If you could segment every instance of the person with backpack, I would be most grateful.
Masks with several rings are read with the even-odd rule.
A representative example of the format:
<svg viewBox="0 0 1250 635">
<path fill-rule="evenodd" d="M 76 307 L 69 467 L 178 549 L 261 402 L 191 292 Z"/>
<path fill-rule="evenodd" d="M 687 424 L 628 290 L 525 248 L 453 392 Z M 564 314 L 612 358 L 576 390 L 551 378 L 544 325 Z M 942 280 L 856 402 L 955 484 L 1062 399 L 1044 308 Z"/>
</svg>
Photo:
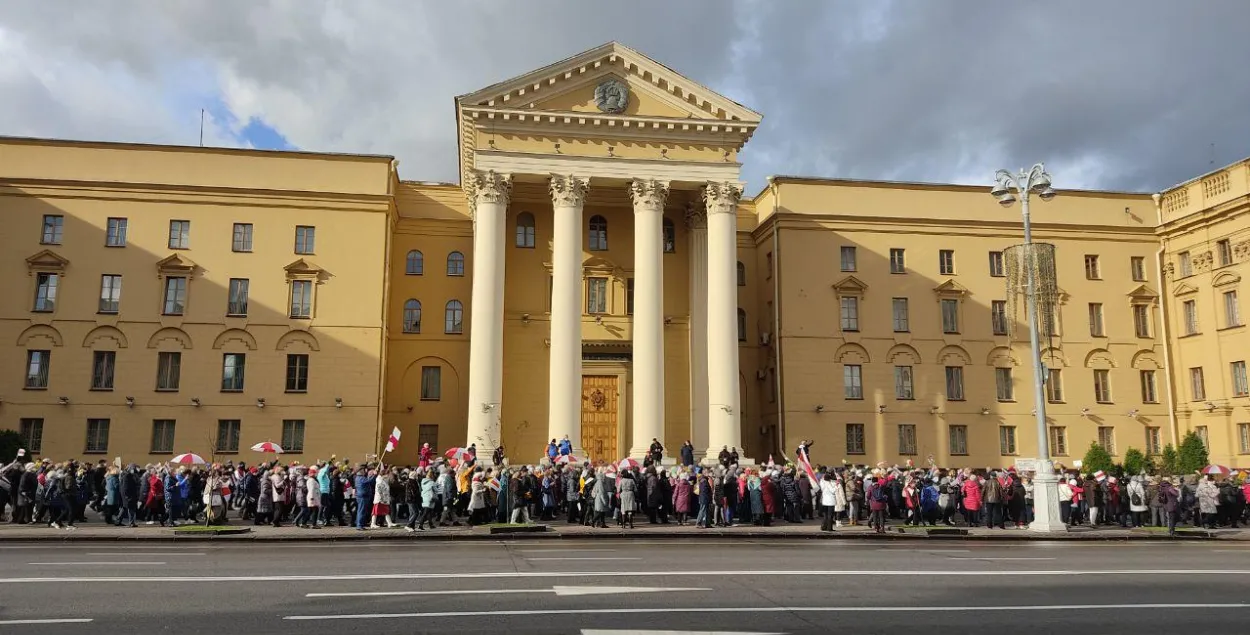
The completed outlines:
<svg viewBox="0 0 1250 635">
<path fill-rule="evenodd" d="M 876 533 L 885 533 L 885 518 L 891 499 L 889 480 L 878 471 L 874 473 L 874 477 L 870 483 L 866 483 L 866 495 L 868 499 L 870 514 L 869 524 Z"/>
<path fill-rule="evenodd" d="M 1175 529 L 1179 515 L 1181 495 L 1169 480 L 1164 480 L 1159 484 L 1158 497 L 1158 503 L 1167 518 L 1168 536 L 1175 536 Z"/>
<path fill-rule="evenodd" d="M 1147 493 L 1143 476 L 1137 475 L 1131 478 L 1127 488 L 1128 496 L 1129 510 L 1133 527 L 1141 527 L 1145 524 L 1146 514 L 1150 508 L 1148 501 Z"/>
</svg>

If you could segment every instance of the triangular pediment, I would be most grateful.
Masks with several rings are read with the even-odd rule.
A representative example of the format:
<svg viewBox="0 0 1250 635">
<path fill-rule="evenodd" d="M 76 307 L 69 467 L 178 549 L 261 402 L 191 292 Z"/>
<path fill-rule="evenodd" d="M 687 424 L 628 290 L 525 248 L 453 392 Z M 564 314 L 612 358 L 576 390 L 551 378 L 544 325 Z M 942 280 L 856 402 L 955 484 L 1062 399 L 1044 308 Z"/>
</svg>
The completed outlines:
<svg viewBox="0 0 1250 635">
<path fill-rule="evenodd" d="M 968 289 L 953 279 L 946 281 L 934 288 L 934 292 L 940 296 L 962 296 L 968 294 Z"/>
<path fill-rule="evenodd" d="M 29 269 L 41 271 L 62 271 L 70 263 L 67 259 L 52 251 L 45 249 L 27 258 L 26 261 Z"/>
<path fill-rule="evenodd" d="M 1233 271 L 1224 271 L 1214 276 L 1212 280 L 1212 286 L 1219 287 L 1235 284 L 1239 283 L 1241 279 L 1240 275 Z"/>
<path fill-rule="evenodd" d="M 302 258 L 301 258 L 283 267 L 288 274 L 299 274 L 316 275 L 321 273 L 323 269 L 314 263 Z"/>
<path fill-rule="evenodd" d="M 1157 298 L 1158 294 L 1152 289 L 1146 285 L 1143 284 L 1138 286 L 1127 294 L 1131 299 L 1151 300 Z"/>
<path fill-rule="evenodd" d="M 195 263 L 188 258 L 179 253 L 175 253 L 162 259 L 155 264 L 159 272 L 164 272 L 183 273 L 192 271 L 195 267 Z"/>
<path fill-rule="evenodd" d="M 1197 288 L 1185 282 L 1181 282 L 1174 287 L 1173 295 L 1178 296 L 1190 294 L 1197 292 Z"/>
<path fill-rule="evenodd" d="M 866 291 L 867 287 L 866 283 L 853 276 L 848 276 L 831 286 L 838 294 L 861 294 Z"/>
</svg>

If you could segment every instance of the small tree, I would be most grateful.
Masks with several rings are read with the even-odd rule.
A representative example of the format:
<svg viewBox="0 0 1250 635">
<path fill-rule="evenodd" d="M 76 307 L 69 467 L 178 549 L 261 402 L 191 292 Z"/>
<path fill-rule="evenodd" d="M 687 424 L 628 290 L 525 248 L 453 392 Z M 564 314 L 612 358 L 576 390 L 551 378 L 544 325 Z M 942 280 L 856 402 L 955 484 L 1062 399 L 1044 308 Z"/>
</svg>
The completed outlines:
<svg viewBox="0 0 1250 635">
<path fill-rule="evenodd" d="M 24 439 L 20 433 L 14 430 L 5 429 L 0 431 L 0 464 L 6 464 L 12 461 L 16 457 L 18 450 L 22 448 L 24 443 Z"/>
<path fill-rule="evenodd" d="M 1110 472 L 1115 466 L 1111 456 L 1103 447 L 1096 442 L 1092 442 L 1084 457 L 1082 465 L 1082 469 L 1090 473 L 1099 471 Z"/>
<path fill-rule="evenodd" d="M 1126 451 L 1124 455 L 1123 466 L 1125 474 L 1129 476 L 1135 476 L 1147 472 L 1153 471 L 1153 466 L 1151 460 L 1146 457 L 1142 452 L 1134 448 L 1130 447 Z"/>
<path fill-rule="evenodd" d="M 1177 473 L 1187 475 L 1199 470 L 1209 464 L 1208 450 L 1200 437 L 1195 432 L 1191 431 L 1186 433 L 1178 450 L 1178 458 Z"/>
<path fill-rule="evenodd" d="M 1175 447 L 1171 444 L 1167 444 L 1164 448 L 1160 456 L 1161 463 L 1160 468 L 1163 476 L 1172 476 L 1178 473 L 1179 467 L 1179 456 Z"/>
</svg>

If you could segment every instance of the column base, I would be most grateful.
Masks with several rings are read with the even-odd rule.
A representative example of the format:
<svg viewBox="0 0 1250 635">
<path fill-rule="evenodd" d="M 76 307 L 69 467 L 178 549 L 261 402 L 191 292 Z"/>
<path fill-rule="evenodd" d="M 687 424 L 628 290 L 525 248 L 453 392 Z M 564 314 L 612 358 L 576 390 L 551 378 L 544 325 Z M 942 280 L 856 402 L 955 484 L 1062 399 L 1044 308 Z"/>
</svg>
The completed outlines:
<svg viewBox="0 0 1250 635">
<path fill-rule="evenodd" d="M 1036 474 L 1034 478 L 1034 511 L 1035 519 L 1029 526 L 1029 531 L 1039 533 L 1064 533 L 1068 531 L 1067 525 L 1062 522 L 1059 506 L 1058 483 L 1060 476 L 1052 472 Z"/>
</svg>

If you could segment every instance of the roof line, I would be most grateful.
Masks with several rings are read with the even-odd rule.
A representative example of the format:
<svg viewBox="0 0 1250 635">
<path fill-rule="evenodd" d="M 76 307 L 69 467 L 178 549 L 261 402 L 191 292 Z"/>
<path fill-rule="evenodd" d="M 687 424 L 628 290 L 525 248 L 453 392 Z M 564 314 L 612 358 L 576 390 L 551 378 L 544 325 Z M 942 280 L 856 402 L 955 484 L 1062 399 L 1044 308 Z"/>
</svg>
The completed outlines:
<svg viewBox="0 0 1250 635">
<path fill-rule="evenodd" d="M 385 160 L 392 161 L 396 158 L 392 155 L 337 152 L 326 152 L 299 150 L 244 148 L 236 148 L 216 146 L 196 146 L 139 142 L 91 140 L 44 137 L 29 137 L 0 135 L 0 143 L 11 142 L 22 143 L 90 147 L 144 148 L 155 150 L 187 151 L 194 152 L 240 154 L 263 154 L 275 156 L 289 155 L 293 157 L 324 157 Z"/>
<path fill-rule="evenodd" d="M 987 191 L 993 184 L 969 184 L 917 181 L 874 179 L 865 179 L 784 175 L 772 175 L 767 180 L 782 183 L 787 181 L 798 182 L 840 184 L 871 185 L 904 186 L 932 188 L 949 188 Z M 1101 190 L 1070 188 L 1055 188 L 1057 192 L 1064 192 L 1098 194 L 1108 194 L 1132 196 L 1151 196 L 1153 192 L 1137 191 Z"/>
</svg>

